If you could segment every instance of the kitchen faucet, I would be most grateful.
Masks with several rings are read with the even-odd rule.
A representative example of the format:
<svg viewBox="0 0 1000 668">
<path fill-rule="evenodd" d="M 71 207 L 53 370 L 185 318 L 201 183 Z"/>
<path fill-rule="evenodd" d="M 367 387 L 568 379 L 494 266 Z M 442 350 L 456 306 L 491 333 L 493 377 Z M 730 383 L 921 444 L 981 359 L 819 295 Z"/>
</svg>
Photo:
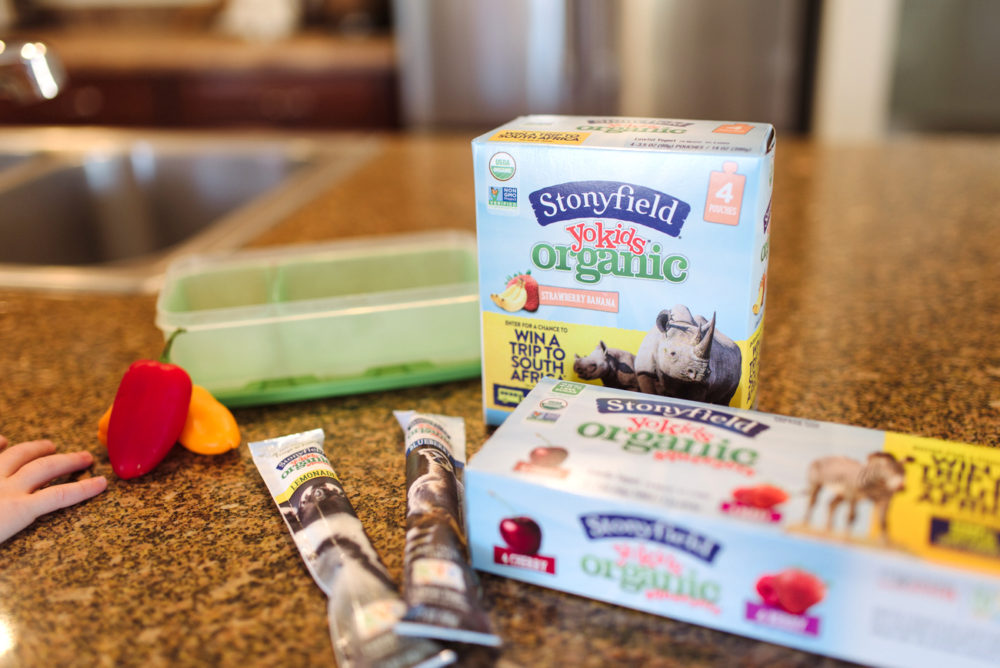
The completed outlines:
<svg viewBox="0 0 1000 668">
<path fill-rule="evenodd" d="M 60 61 L 43 42 L 7 42 L 0 39 L 0 98 L 11 99 L 22 104 L 52 99 L 58 94 L 65 81 L 65 73 Z"/>
</svg>

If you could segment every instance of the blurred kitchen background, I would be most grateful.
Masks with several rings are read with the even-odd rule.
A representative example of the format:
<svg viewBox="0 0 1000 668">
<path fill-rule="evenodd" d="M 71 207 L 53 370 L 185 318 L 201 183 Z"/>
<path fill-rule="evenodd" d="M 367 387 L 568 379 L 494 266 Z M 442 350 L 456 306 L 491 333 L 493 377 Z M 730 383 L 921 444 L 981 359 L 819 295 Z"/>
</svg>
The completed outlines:
<svg viewBox="0 0 1000 668">
<path fill-rule="evenodd" d="M 864 140 L 905 132 L 995 132 L 1000 130 L 1000 2 L 989 0 L 0 0 L 0 40 L 42 40 L 64 65 L 69 83 L 54 99 L 28 104 L 0 99 L 0 123 L 169 127 L 421 130 L 483 130 L 523 113 L 660 116 L 773 122 L 782 132 L 809 134 L 826 139 Z M 2 53 L 0 67 L 12 67 L 10 53 Z"/>
</svg>

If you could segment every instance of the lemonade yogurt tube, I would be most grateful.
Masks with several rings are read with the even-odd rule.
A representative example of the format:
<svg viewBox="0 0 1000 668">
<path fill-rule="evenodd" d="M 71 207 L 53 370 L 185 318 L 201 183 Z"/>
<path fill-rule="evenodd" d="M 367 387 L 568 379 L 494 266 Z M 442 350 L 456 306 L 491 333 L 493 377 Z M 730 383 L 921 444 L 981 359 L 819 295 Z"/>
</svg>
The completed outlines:
<svg viewBox="0 0 1000 668">
<path fill-rule="evenodd" d="M 407 496 L 406 541 L 404 564 L 404 597 L 409 609 L 395 627 L 398 633 L 480 645 L 499 646 L 502 640 L 492 632 L 490 621 L 480 602 L 478 582 L 469 563 L 464 526 L 462 472 L 465 465 L 465 431 L 463 418 L 407 411 L 394 411 L 395 415 L 404 431 Z"/>
<path fill-rule="evenodd" d="M 311 575 L 328 598 L 328 621 L 337 664 L 342 668 L 364 668 L 381 666 L 429 668 L 453 663 L 457 657 L 452 650 L 443 648 L 431 640 L 396 635 L 393 627 L 405 611 L 405 607 L 382 561 L 370 541 L 323 449 L 324 434 L 320 428 L 308 431 L 250 443 L 249 447 L 258 470 L 278 508 Z"/>
</svg>

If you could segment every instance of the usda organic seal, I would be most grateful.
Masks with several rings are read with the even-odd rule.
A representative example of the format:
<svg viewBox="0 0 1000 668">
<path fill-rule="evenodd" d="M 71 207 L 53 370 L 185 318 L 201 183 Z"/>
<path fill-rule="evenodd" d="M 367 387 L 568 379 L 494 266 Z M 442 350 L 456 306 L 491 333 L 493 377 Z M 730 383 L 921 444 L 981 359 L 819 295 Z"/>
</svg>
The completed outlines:
<svg viewBox="0 0 1000 668">
<path fill-rule="evenodd" d="M 503 152 L 498 152 L 491 157 L 489 163 L 489 170 L 493 177 L 500 181 L 506 181 L 510 179 L 514 176 L 516 169 L 515 159 L 509 153 Z"/>
</svg>

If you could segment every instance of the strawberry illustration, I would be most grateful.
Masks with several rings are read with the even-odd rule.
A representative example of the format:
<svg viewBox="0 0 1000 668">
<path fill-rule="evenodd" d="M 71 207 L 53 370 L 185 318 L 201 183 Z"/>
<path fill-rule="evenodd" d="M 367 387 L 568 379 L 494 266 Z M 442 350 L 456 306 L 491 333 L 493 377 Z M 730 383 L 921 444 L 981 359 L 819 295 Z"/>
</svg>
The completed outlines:
<svg viewBox="0 0 1000 668">
<path fill-rule="evenodd" d="M 756 585 L 756 590 L 763 600 L 765 604 L 771 607 L 778 607 L 779 605 L 777 592 L 775 586 L 775 575 L 764 575 L 758 581 Z"/>
<path fill-rule="evenodd" d="M 525 289 L 527 296 L 526 302 L 523 307 L 526 311 L 532 312 L 537 311 L 539 304 L 539 287 L 535 278 L 531 276 L 530 271 L 528 271 L 508 278 L 507 285 L 508 287 L 516 282 L 520 281 Z"/>
<path fill-rule="evenodd" d="M 810 607 L 822 600 L 825 594 L 825 586 L 815 575 L 798 569 L 790 569 L 778 574 L 775 579 L 778 594 L 779 606 L 791 614 L 802 614 Z"/>
<path fill-rule="evenodd" d="M 791 614 L 800 615 L 825 597 L 825 587 L 821 580 L 811 573 L 794 568 L 785 570 L 776 574 L 763 576 L 758 580 L 756 588 L 766 605 L 779 608 Z"/>
<path fill-rule="evenodd" d="M 743 488 L 739 488 L 733 491 L 733 497 L 740 503 L 757 508 L 764 509 L 770 509 L 788 499 L 787 493 L 779 487 L 767 484 L 763 484 L 753 487 Z"/>
</svg>

